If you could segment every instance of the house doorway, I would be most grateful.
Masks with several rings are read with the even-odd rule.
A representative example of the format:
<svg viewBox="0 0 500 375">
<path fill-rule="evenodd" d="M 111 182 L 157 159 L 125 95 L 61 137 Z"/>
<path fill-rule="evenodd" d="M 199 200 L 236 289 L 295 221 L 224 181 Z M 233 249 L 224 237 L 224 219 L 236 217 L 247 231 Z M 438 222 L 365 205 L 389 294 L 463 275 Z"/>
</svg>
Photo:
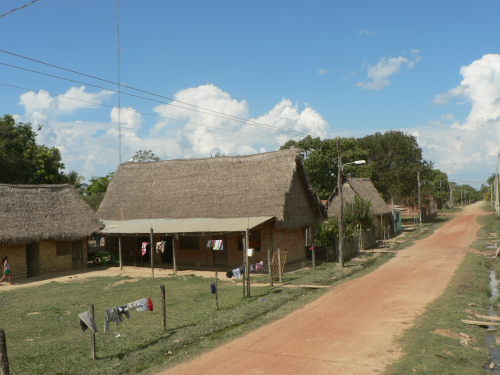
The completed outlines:
<svg viewBox="0 0 500 375">
<path fill-rule="evenodd" d="M 172 245 L 173 237 L 171 236 L 167 236 L 165 237 L 161 237 L 160 240 L 162 241 L 166 241 L 164 252 L 164 253 L 161 254 L 161 259 L 163 263 L 173 263 L 173 243 Z"/>
<path fill-rule="evenodd" d="M 34 277 L 40 275 L 39 262 L 39 248 L 38 243 L 34 242 L 26 245 L 26 250 L 27 272 L 27 277 Z"/>
<path fill-rule="evenodd" d="M 214 264 L 217 265 L 227 265 L 228 263 L 228 247 L 227 236 L 213 236 L 214 241 L 215 240 L 222 240 L 223 242 L 223 250 L 214 250 L 213 252 L 214 260 Z"/>
<path fill-rule="evenodd" d="M 79 241 L 72 241 L 71 244 L 72 254 L 72 258 L 73 270 L 78 270 L 83 269 L 83 255 L 82 246 L 82 242 L 81 240 Z"/>
</svg>

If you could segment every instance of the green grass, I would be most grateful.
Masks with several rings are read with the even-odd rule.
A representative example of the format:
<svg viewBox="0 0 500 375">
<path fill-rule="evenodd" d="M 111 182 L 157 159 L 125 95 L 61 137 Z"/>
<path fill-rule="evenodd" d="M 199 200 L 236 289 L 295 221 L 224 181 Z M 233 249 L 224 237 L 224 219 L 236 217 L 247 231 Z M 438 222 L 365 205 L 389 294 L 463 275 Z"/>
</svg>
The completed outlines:
<svg viewBox="0 0 500 375">
<path fill-rule="evenodd" d="M 403 356 L 400 360 L 389 366 L 385 373 L 389 375 L 410 374 L 467 374 L 476 375 L 484 372 L 484 368 L 489 358 L 489 354 L 483 343 L 485 335 L 485 330 L 477 326 L 467 325 L 461 322 L 461 319 L 468 319 L 471 315 L 469 309 L 481 314 L 487 314 L 490 303 L 489 298 L 488 274 L 491 267 L 491 262 L 481 256 L 467 254 L 464 260 L 458 268 L 443 295 L 430 304 L 424 313 L 416 319 L 415 325 L 395 341 L 402 347 Z M 437 329 L 450 330 L 455 333 L 466 333 L 472 337 L 471 346 L 465 347 L 461 345 L 459 339 L 446 337 L 432 332 Z M 468 305 L 475 302 L 475 306 Z"/>
<path fill-rule="evenodd" d="M 500 218 L 495 214 L 489 214 L 491 215 L 478 216 L 477 220 L 481 227 L 477 233 L 478 239 L 473 242 L 470 246 L 475 249 L 480 251 L 484 251 L 486 244 L 492 244 L 500 242 Z M 497 235 L 491 235 L 492 233 Z"/>
</svg>

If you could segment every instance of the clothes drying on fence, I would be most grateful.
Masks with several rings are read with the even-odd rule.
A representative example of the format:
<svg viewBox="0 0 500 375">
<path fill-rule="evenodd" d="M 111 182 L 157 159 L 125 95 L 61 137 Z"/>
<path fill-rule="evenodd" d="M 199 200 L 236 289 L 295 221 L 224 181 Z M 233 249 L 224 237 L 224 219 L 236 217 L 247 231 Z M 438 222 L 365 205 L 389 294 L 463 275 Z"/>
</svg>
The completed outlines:
<svg viewBox="0 0 500 375">
<path fill-rule="evenodd" d="M 109 323 L 111 322 L 115 322 L 117 327 L 119 324 L 118 311 L 117 307 L 112 307 L 114 308 L 105 308 L 105 322 L 104 331 L 107 332 L 109 331 Z"/>
<path fill-rule="evenodd" d="M 254 272 L 255 268 L 255 264 L 251 264 L 250 267 L 250 272 Z"/>
<path fill-rule="evenodd" d="M 166 241 L 159 241 L 158 243 L 157 241 L 156 248 L 156 252 L 159 253 L 159 252 L 164 253 L 164 252 L 166 245 Z"/>
<path fill-rule="evenodd" d="M 257 262 L 255 265 L 255 270 L 262 270 L 263 268 L 263 261 L 259 261 L 261 262 Z"/>
<path fill-rule="evenodd" d="M 207 249 L 209 249 L 212 251 L 224 250 L 223 249 L 223 240 L 208 240 L 207 245 Z"/>
<path fill-rule="evenodd" d="M 216 286 L 215 283 L 212 283 L 211 286 L 211 290 L 212 294 L 216 294 L 217 292 Z"/>
<path fill-rule="evenodd" d="M 144 256 L 146 254 L 147 250 L 147 245 L 149 245 L 149 242 L 143 242 L 142 245 L 142 249 L 141 247 L 142 252 L 142 256 Z"/>
<path fill-rule="evenodd" d="M 150 311 L 153 311 L 153 303 L 150 297 L 147 305 L 147 306 Z"/>
<path fill-rule="evenodd" d="M 90 311 L 87 311 L 82 313 L 78 314 L 79 323 L 81 328 L 83 332 L 88 328 L 94 333 L 98 332 L 97 327 L 97 326 L 94 319 L 90 313 Z"/>
</svg>

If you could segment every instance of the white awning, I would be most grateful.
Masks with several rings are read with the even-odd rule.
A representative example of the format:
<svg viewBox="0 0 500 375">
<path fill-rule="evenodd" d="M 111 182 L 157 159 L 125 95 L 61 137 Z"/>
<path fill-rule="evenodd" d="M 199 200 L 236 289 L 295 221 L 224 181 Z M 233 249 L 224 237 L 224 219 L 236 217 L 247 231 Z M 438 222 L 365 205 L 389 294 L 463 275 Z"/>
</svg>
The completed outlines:
<svg viewBox="0 0 500 375">
<path fill-rule="evenodd" d="M 149 234 L 152 227 L 155 234 L 211 233 L 236 232 L 244 232 L 247 228 L 251 229 L 261 224 L 274 218 L 274 217 L 248 217 L 246 218 L 228 218 L 224 219 L 204 218 L 182 219 L 142 219 L 117 221 L 101 220 L 105 226 L 99 233 L 102 235 L 135 234 Z"/>
</svg>

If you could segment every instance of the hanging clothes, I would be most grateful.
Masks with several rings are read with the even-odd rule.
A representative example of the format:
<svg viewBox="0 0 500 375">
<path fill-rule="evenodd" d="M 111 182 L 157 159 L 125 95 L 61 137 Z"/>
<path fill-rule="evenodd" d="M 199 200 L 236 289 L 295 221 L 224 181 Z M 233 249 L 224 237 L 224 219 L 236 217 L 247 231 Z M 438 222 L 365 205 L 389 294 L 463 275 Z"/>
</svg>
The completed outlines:
<svg viewBox="0 0 500 375">
<path fill-rule="evenodd" d="M 129 309 L 134 308 L 136 308 L 138 312 L 139 311 L 148 311 L 148 305 L 147 307 L 148 301 L 144 298 L 141 299 L 128 304 L 127 306 Z"/>
<path fill-rule="evenodd" d="M 255 264 L 251 264 L 250 267 L 250 272 L 254 272 L 255 268 Z"/>
<path fill-rule="evenodd" d="M 258 270 L 262 270 L 263 268 L 263 261 L 259 261 L 261 262 L 257 262 L 255 265 L 255 269 Z"/>
<path fill-rule="evenodd" d="M 117 327 L 119 325 L 118 310 L 117 306 L 112 308 L 105 308 L 105 322 L 104 331 L 107 332 L 109 331 L 109 323 L 111 322 L 115 322 Z"/>
<path fill-rule="evenodd" d="M 166 242 L 167 241 L 159 241 L 158 243 L 157 241 L 156 248 L 156 253 L 160 253 L 158 252 L 164 253 Z"/>
<path fill-rule="evenodd" d="M 241 279 L 241 275 L 240 270 L 238 267 L 237 269 L 233 269 L 232 272 L 233 277 L 235 277 L 239 280 Z"/>
<path fill-rule="evenodd" d="M 212 294 L 216 294 L 217 292 L 216 286 L 215 283 L 212 283 L 211 286 L 211 290 Z"/>
<path fill-rule="evenodd" d="M 144 256 L 146 254 L 147 250 L 147 245 L 149 245 L 149 242 L 143 242 L 142 245 L 142 256 Z"/>
<path fill-rule="evenodd" d="M 207 249 L 212 249 L 212 240 L 208 240 L 207 245 Z"/>
<path fill-rule="evenodd" d="M 124 315 L 129 319 L 131 318 L 130 313 L 129 313 L 127 305 L 122 305 L 117 307 L 118 311 L 118 316 L 121 322 L 122 320 L 123 322 L 123 315 Z"/>
<path fill-rule="evenodd" d="M 153 303 L 150 297 L 148 303 L 148 304 L 147 306 L 150 311 L 153 311 Z"/>
<path fill-rule="evenodd" d="M 226 278 L 232 278 L 233 276 L 233 271 L 227 271 L 226 274 Z"/>
<path fill-rule="evenodd" d="M 94 319 L 90 313 L 90 311 L 87 311 L 82 313 L 78 314 L 79 323 L 81 328 L 83 332 L 88 328 L 94 333 L 98 332 L 97 327 L 97 326 Z"/>
</svg>

